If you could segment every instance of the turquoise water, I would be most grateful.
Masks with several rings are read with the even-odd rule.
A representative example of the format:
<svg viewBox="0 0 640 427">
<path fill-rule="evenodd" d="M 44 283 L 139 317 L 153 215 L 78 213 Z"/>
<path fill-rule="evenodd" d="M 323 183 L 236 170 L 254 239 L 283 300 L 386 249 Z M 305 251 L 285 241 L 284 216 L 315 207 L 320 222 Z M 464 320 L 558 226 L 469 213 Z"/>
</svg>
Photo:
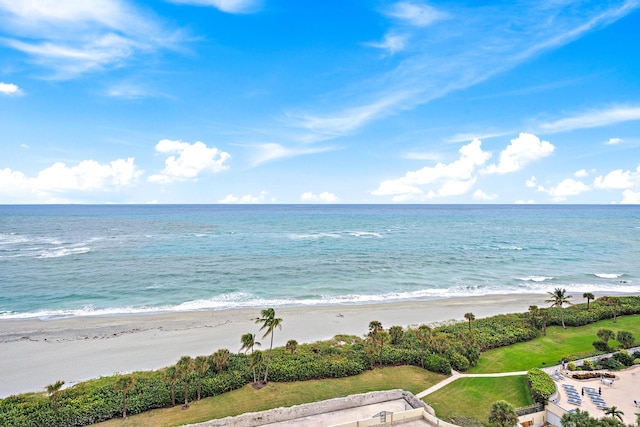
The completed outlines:
<svg viewBox="0 0 640 427">
<path fill-rule="evenodd" d="M 236 206 L 208 205 L 0 206 L 0 318 L 48 317 L 297 305 L 350 304 L 493 294 L 545 292 L 561 286 L 572 292 L 640 292 L 640 206 L 352 205 L 248 205 Z"/>
</svg>

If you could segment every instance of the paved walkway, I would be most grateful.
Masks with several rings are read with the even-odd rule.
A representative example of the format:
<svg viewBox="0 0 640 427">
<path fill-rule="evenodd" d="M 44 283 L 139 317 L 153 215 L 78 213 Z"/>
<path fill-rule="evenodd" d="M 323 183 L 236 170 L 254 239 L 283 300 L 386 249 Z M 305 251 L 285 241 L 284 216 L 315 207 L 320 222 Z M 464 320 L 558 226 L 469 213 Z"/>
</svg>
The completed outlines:
<svg viewBox="0 0 640 427">
<path fill-rule="evenodd" d="M 420 399 L 427 395 L 428 395 L 443 387 L 460 378 L 487 377 L 494 377 L 517 376 L 526 375 L 528 371 L 523 371 L 500 373 L 476 374 L 462 374 L 452 369 L 452 375 L 444 380 L 421 392 L 415 396 Z"/>
</svg>

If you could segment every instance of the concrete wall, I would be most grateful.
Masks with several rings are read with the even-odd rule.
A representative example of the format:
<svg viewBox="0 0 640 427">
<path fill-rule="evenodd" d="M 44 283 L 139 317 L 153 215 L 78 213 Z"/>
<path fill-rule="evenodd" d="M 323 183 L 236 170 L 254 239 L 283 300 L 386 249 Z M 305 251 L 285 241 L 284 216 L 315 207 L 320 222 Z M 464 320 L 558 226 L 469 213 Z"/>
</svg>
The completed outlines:
<svg viewBox="0 0 640 427">
<path fill-rule="evenodd" d="M 537 412 L 530 414 L 525 415 L 518 417 L 518 421 L 520 424 L 531 421 L 532 422 L 532 426 L 536 427 L 545 425 L 546 419 L 546 410 L 541 412 Z"/>
<path fill-rule="evenodd" d="M 375 392 L 352 395 L 341 398 L 330 399 L 319 402 L 293 406 L 285 408 L 278 408 L 266 411 L 245 414 L 234 417 L 229 417 L 191 425 L 189 427 L 216 427 L 233 425 L 239 427 L 253 427 L 265 424 L 284 421 L 331 412 L 337 411 L 394 400 L 405 399 L 411 407 L 423 409 L 427 406 L 412 394 L 402 390 L 398 389 L 389 391 Z"/>
<path fill-rule="evenodd" d="M 567 411 L 553 403 L 549 402 L 546 407 L 546 413 L 547 411 L 546 417 L 548 422 L 553 425 L 558 426 L 562 425 L 560 421 L 561 418 Z"/>
<path fill-rule="evenodd" d="M 381 424 L 379 419 L 365 419 L 332 426 L 333 427 L 367 427 L 393 425 L 416 420 L 423 420 L 428 423 L 428 425 L 435 427 L 459 427 L 459 426 L 446 422 L 437 418 L 429 413 L 424 409 L 415 409 L 407 411 L 396 412 L 389 416 L 385 424 Z"/>
<path fill-rule="evenodd" d="M 331 426 L 334 427 L 368 427 L 384 425 L 393 425 L 393 423 L 398 423 L 415 420 L 422 419 L 425 413 L 424 409 L 414 409 L 409 411 L 395 412 L 388 416 L 385 424 L 381 424 L 379 418 L 372 418 L 364 419 Z"/>
</svg>

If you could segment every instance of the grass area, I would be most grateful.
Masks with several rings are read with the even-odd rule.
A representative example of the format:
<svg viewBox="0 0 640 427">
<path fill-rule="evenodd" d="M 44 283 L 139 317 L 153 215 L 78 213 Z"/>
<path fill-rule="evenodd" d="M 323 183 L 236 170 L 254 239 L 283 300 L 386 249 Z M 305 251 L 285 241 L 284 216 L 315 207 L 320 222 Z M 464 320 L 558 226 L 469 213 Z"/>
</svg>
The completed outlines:
<svg viewBox="0 0 640 427">
<path fill-rule="evenodd" d="M 471 368 L 467 373 L 485 373 L 521 371 L 536 367 L 552 366 L 558 364 L 562 357 L 571 354 L 593 351 L 592 342 L 597 339 L 596 332 L 602 328 L 611 329 L 616 333 L 622 330 L 630 331 L 636 338 L 640 338 L 640 315 L 619 317 L 616 324 L 611 319 L 580 327 L 569 328 L 565 331 L 560 327 L 551 327 L 547 329 L 547 336 L 541 336 L 531 341 L 491 350 L 483 353 L 477 366 Z M 610 341 L 610 345 L 617 346 L 616 341 Z"/>
<path fill-rule="evenodd" d="M 433 408 L 440 419 L 462 425 L 471 425 L 480 423 L 488 426 L 488 415 L 491 405 L 498 400 L 505 400 L 510 403 L 516 408 L 533 404 L 526 382 L 526 376 L 511 376 L 509 377 L 483 377 L 461 378 L 422 399 Z"/>
<path fill-rule="evenodd" d="M 124 419 L 114 419 L 97 425 L 103 427 L 170 426 L 194 423 L 246 413 L 313 402 L 352 394 L 401 388 L 415 394 L 441 381 L 445 376 L 414 367 L 403 366 L 372 370 L 354 377 L 287 383 L 277 383 L 271 382 L 261 390 L 255 390 L 249 385 L 237 390 L 193 403 L 188 410 L 181 410 L 180 406 L 150 411 Z"/>
</svg>

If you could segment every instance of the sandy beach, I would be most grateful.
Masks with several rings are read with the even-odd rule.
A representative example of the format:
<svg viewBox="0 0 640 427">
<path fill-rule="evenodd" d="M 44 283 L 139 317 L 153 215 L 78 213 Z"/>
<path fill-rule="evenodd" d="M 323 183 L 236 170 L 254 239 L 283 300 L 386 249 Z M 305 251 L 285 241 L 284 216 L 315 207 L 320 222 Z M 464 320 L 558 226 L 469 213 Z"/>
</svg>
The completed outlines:
<svg viewBox="0 0 640 427">
<path fill-rule="evenodd" d="M 240 335 L 249 332 L 262 335 L 253 320 L 259 315 L 259 309 L 243 309 L 200 312 L 180 312 L 151 315 L 70 318 L 54 320 L 0 320 L 0 369 L 3 379 L 0 383 L 0 397 L 23 392 L 43 390 L 46 385 L 61 379 L 69 385 L 92 378 L 133 371 L 158 369 L 173 364 L 183 355 L 208 355 L 221 348 L 236 352 L 240 349 Z M 290 338 L 302 343 L 328 339 L 338 334 L 365 335 L 370 321 L 379 320 L 385 328 L 398 324 L 403 327 L 425 323 L 430 324 L 451 320 L 463 320 L 464 313 L 473 312 L 477 318 L 503 313 L 526 311 L 530 305 L 546 306 L 544 294 L 522 294 L 448 299 L 368 305 L 277 308 L 276 315 L 284 319 L 282 330 L 275 330 L 274 346 L 283 346 Z M 263 348 L 267 345 L 267 340 L 263 338 Z"/>
</svg>

